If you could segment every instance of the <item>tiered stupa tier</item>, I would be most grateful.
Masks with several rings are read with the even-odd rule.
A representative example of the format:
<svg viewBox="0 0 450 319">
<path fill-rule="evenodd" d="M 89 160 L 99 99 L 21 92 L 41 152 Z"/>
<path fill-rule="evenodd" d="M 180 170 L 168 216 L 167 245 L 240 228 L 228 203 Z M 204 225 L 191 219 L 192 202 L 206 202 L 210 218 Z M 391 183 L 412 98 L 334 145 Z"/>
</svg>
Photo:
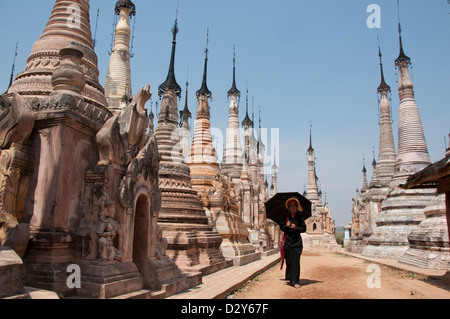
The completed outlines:
<svg viewBox="0 0 450 319">
<path fill-rule="evenodd" d="M 60 0 L 55 3 L 53 10 L 46 27 L 38 41 L 34 43 L 31 54 L 28 57 L 26 69 L 16 77 L 15 81 L 9 89 L 7 93 L 18 93 L 29 98 L 48 96 L 53 90 L 51 79 L 52 75 L 55 70 L 61 63 L 61 58 L 59 55 L 59 51 L 74 42 L 82 48 L 83 57 L 80 65 L 83 73 L 86 78 L 86 84 L 82 91 L 82 95 L 85 101 L 101 107 L 106 108 L 107 104 L 103 89 L 98 80 L 99 74 L 97 63 L 97 56 L 94 51 L 92 38 L 91 34 L 89 12 L 90 6 L 88 0 Z"/>
<path fill-rule="evenodd" d="M 422 268 L 450 270 L 450 249 L 446 213 L 445 194 L 439 194 L 425 207 L 424 212 L 426 219 L 419 224 L 407 237 L 411 247 L 397 260 L 401 263 L 407 264 Z"/>
</svg>

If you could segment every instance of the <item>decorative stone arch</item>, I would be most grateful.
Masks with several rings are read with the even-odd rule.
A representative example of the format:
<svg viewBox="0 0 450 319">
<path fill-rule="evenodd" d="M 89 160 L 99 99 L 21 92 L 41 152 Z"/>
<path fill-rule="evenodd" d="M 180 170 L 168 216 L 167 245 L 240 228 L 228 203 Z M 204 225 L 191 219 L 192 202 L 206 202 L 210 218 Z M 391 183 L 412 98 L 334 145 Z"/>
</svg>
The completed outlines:
<svg viewBox="0 0 450 319">
<path fill-rule="evenodd" d="M 134 197 L 133 214 L 133 222 L 132 250 L 132 257 L 133 263 L 135 263 L 144 281 L 144 288 L 149 289 L 154 289 L 158 287 L 154 270 L 150 263 L 151 258 L 155 257 L 156 237 L 156 220 L 153 213 L 153 206 L 151 193 L 147 185 L 143 184 L 144 185 L 137 185 L 137 190 Z"/>
</svg>

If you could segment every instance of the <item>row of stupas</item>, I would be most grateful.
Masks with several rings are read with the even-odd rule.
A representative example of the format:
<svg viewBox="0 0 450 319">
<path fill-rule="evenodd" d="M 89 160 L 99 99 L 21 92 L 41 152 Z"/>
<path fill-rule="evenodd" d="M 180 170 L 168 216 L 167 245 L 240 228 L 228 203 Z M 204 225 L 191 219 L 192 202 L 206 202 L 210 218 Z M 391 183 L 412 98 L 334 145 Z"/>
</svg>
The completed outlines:
<svg viewBox="0 0 450 319">
<path fill-rule="evenodd" d="M 363 185 L 353 200 L 352 213 L 352 238 L 346 247 L 347 251 L 361 254 L 365 257 L 394 259 L 401 263 L 432 269 L 449 269 L 449 240 L 446 218 L 445 195 L 437 193 L 435 184 L 424 185 L 406 189 L 403 187 L 414 174 L 420 172 L 431 164 L 420 116 L 409 71 L 411 60 L 404 51 L 401 26 L 399 22 L 399 35 L 400 55 L 394 62 L 399 75 L 398 86 L 399 95 L 398 132 L 398 150 L 395 149 L 390 110 L 390 96 L 391 88 L 386 83 L 383 70 L 381 48 L 379 52 L 381 72 L 381 83 L 378 88 L 380 115 L 379 123 L 380 127 L 379 152 L 378 163 L 373 159 L 373 175 L 371 181 L 367 183 L 366 168 L 363 166 Z"/>
<path fill-rule="evenodd" d="M 247 99 L 247 114 L 242 124 L 244 128 L 246 148 L 242 150 L 240 145 L 239 112 L 238 100 L 240 93 L 236 86 L 236 76 L 235 55 L 233 61 L 233 84 L 227 95 L 231 100 L 230 107 L 229 126 L 227 130 L 227 147 L 221 168 L 213 143 L 211 131 L 209 98 L 213 97 L 207 86 L 208 42 L 205 52 L 204 70 L 201 88 L 196 93 L 198 104 L 194 132 L 191 144 L 189 119 L 193 116 L 188 107 L 188 83 L 186 83 L 186 98 L 184 109 L 178 113 L 177 97 L 181 98 L 182 90 L 175 77 L 176 38 L 178 33 L 178 23 L 176 18 L 172 31 L 173 35 L 172 48 L 168 74 L 165 82 L 158 87 L 158 95 L 162 98 L 156 131 L 154 131 L 154 114 L 150 114 L 149 134 L 156 137 L 161 157 L 159 174 L 162 205 L 159 220 L 164 235 L 168 242 L 167 253 L 181 269 L 188 271 L 200 271 L 204 274 L 229 266 L 231 261 L 233 265 L 241 265 L 260 259 L 262 253 L 272 250 L 274 241 L 268 234 L 267 224 L 271 224 L 271 234 L 275 226 L 265 219 L 264 203 L 268 198 L 268 185 L 264 178 L 263 160 L 264 146 L 259 133 L 259 140 L 255 143 L 253 120 L 249 120 Z M 116 14 L 121 14 L 116 29 L 116 38 L 111 56 L 105 87 L 107 101 L 115 101 L 109 108 L 119 113 L 127 104 L 127 97 L 130 93 L 129 49 L 130 33 L 129 18 L 135 11 L 124 6 L 121 13 L 116 6 Z M 276 186 L 276 165 L 273 166 L 272 191 Z"/>
<path fill-rule="evenodd" d="M 243 125 L 245 148 L 241 150 L 239 143 L 227 142 L 227 154 L 233 153 L 233 160 L 227 158 L 221 168 L 212 142 L 209 100 L 212 94 L 207 87 L 208 48 L 206 53 L 202 86 L 197 92 L 198 107 L 193 138 L 190 146 L 189 110 L 187 100 L 184 109 L 179 113 L 178 101 L 183 93 L 175 78 L 175 57 L 178 22 L 176 18 L 173 30 L 172 49 L 167 79 L 158 89 L 161 105 L 155 129 L 153 112 L 148 113 L 145 105 L 152 95 L 148 85 L 133 95 L 131 87 L 130 50 L 130 18 L 136 14 L 136 6 L 129 0 L 118 0 L 114 9 L 117 20 L 114 43 L 104 87 L 98 81 L 99 72 L 90 29 L 89 0 L 56 0 L 45 30 L 33 47 L 25 70 L 17 76 L 5 95 L 0 98 L 1 109 L 0 126 L 2 164 L 0 197 L 0 258 L 17 254 L 20 258 L 7 258 L 14 270 L 15 285 L 0 288 L 0 297 L 23 296 L 23 285 L 53 291 L 66 297 L 113 298 L 163 298 L 200 284 L 204 275 L 234 265 L 250 263 L 276 251 L 276 226 L 265 219 L 264 203 L 270 195 L 263 168 L 264 145 L 255 138 L 256 132 L 247 112 Z M 239 106 L 234 67 L 232 88 L 228 93 L 230 97 L 230 128 L 238 127 Z M 67 284 L 67 270 L 72 264 L 81 268 L 80 289 L 75 289 Z M 228 131 L 227 141 L 240 141 L 240 133 Z M 271 192 L 276 192 L 276 165 L 273 165 Z"/>
</svg>

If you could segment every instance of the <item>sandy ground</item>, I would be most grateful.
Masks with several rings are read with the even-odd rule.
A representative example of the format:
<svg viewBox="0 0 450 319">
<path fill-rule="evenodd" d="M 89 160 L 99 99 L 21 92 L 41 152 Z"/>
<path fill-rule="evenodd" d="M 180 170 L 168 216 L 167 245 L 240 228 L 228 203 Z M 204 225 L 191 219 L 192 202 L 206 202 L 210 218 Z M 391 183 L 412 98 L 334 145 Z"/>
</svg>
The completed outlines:
<svg viewBox="0 0 450 319">
<path fill-rule="evenodd" d="M 405 272 L 385 266 L 374 265 L 367 261 L 341 254 L 329 253 L 318 253 L 304 252 L 301 258 L 301 264 L 300 289 L 295 289 L 284 280 L 285 267 L 280 271 L 280 263 L 254 279 L 229 298 L 236 299 L 450 299 L 450 287 L 437 280 L 427 279 L 426 277 Z"/>
</svg>

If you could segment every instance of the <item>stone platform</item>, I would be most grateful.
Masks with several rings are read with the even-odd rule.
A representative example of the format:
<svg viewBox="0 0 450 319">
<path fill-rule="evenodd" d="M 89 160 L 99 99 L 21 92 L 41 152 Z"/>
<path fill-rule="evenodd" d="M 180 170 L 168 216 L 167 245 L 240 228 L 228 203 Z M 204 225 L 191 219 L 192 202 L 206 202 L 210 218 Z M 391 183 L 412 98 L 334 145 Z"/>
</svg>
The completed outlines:
<svg viewBox="0 0 450 319">
<path fill-rule="evenodd" d="M 420 275 L 425 276 L 432 279 L 437 279 L 448 280 L 448 271 L 444 270 L 430 269 L 423 268 L 411 265 L 404 264 L 392 259 L 386 258 L 373 258 L 364 256 L 360 254 L 352 253 L 345 251 L 341 251 L 340 253 L 357 258 L 365 260 L 369 262 L 386 266 L 400 270 Z"/>
<path fill-rule="evenodd" d="M 19 256 L 17 255 L 15 251 L 8 247 L 0 247 L 0 299 L 9 297 L 22 299 L 25 295 L 22 280 L 24 269 L 23 263 Z"/>
<path fill-rule="evenodd" d="M 259 260 L 253 262 L 242 266 L 236 266 L 230 267 L 204 277 L 203 278 L 203 283 L 198 286 L 172 296 L 166 299 L 225 299 L 232 293 L 244 285 L 245 283 L 261 274 L 278 263 L 281 259 L 280 254 L 273 254 L 266 257 L 264 256 Z"/>
<path fill-rule="evenodd" d="M 169 281 L 163 284 L 161 290 L 145 290 L 145 289 L 116 297 L 111 299 L 163 299 L 173 295 L 180 291 L 184 291 L 191 287 L 195 287 L 201 284 L 202 280 L 202 276 L 200 272 L 193 272 L 187 273 L 181 273 L 181 276 L 178 277 L 171 281 Z"/>
<path fill-rule="evenodd" d="M 233 266 L 233 262 L 230 258 L 225 260 L 211 265 L 207 265 L 201 264 L 189 267 L 181 267 L 181 270 L 187 273 L 195 273 L 197 272 L 202 274 L 202 276 L 206 276 L 210 274 L 221 270 L 229 267 Z"/>
</svg>

